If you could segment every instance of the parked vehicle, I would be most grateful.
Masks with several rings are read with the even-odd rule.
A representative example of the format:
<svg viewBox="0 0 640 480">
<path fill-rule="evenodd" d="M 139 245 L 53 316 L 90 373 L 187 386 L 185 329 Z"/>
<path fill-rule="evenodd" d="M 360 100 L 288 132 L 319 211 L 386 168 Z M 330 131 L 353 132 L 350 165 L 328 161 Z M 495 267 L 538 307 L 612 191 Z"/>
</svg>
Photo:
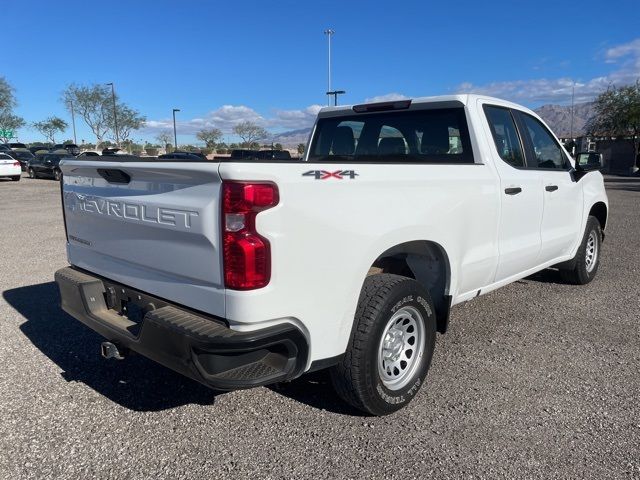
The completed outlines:
<svg viewBox="0 0 640 480">
<path fill-rule="evenodd" d="M 25 149 L 21 149 L 19 150 L 14 150 L 10 152 L 7 152 L 11 157 L 19 161 L 22 171 L 26 171 L 28 167 L 29 162 L 35 157 L 29 150 Z"/>
<path fill-rule="evenodd" d="M 51 151 L 61 150 L 65 150 L 69 153 L 74 156 L 76 156 L 80 154 L 80 148 L 75 144 L 55 144 L 51 149 Z"/>
<path fill-rule="evenodd" d="M 12 149 L 27 149 L 27 146 L 23 143 L 15 142 L 11 142 L 13 143 L 8 143 L 8 146 Z"/>
<path fill-rule="evenodd" d="M 288 150 L 259 150 L 237 149 L 231 150 L 230 158 L 234 160 L 246 159 L 251 160 L 264 160 L 271 159 L 288 160 L 292 158 Z"/>
<path fill-rule="evenodd" d="M 165 160 L 187 160 L 198 161 L 207 160 L 206 156 L 200 153 L 188 152 L 182 152 L 176 151 L 178 152 L 174 152 L 158 156 L 158 159 Z"/>
<path fill-rule="evenodd" d="M 6 153 L 0 151 L 0 178 L 5 177 L 9 177 L 13 181 L 19 181 L 21 178 L 21 172 L 20 163 L 15 159 Z"/>
<path fill-rule="evenodd" d="M 99 153 L 91 151 L 86 151 L 88 152 L 83 152 L 79 154 L 77 158 L 92 157 L 99 157 L 100 155 Z"/>
<path fill-rule="evenodd" d="M 9 144 L 1 143 L 0 144 L 0 152 L 4 152 L 11 151 L 11 148 L 7 145 Z"/>
<path fill-rule="evenodd" d="M 68 153 L 46 153 L 44 154 L 37 154 L 29 163 L 27 170 L 30 178 L 34 179 L 44 177 L 54 178 L 58 182 L 61 178 L 62 174 L 59 164 L 62 159 L 76 159 Z"/>
<path fill-rule="evenodd" d="M 597 274 L 609 206 L 598 162 L 576 164 L 536 113 L 513 103 L 477 95 L 451 96 L 326 108 L 320 110 L 305 157 L 299 161 L 155 162 L 138 159 L 61 161 L 68 260 L 71 266 L 55 272 L 64 310 L 106 338 L 101 351 L 106 358 L 122 358 L 129 348 L 208 386 L 224 390 L 256 386 L 294 378 L 308 371 L 329 368 L 338 395 L 355 407 L 373 415 L 388 414 L 406 405 L 424 384 L 439 333 L 447 332 L 450 308 L 554 265 L 569 283 L 588 284 Z"/>
<path fill-rule="evenodd" d="M 41 152 L 49 152 L 50 148 L 51 147 L 39 145 L 37 146 L 32 146 L 27 149 L 33 154 L 36 155 L 36 153 Z"/>
</svg>

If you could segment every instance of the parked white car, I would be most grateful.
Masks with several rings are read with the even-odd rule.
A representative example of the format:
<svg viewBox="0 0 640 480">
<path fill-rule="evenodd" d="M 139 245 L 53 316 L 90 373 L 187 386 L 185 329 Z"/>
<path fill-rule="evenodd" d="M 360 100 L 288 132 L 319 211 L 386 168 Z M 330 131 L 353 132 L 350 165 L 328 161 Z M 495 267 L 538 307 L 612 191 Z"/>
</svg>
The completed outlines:
<svg viewBox="0 0 640 480">
<path fill-rule="evenodd" d="M 19 181 L 21 178 L 21 167 L 20 162 L 9 155 L 5 153 L 0 153 L 0 178 L 5 177 L 10 177 L 14 181 Z"/>
<path fill-rule="evenodd" d="M 286 162 L 251 159 L 221 161 L 141 161 L 135 157 L 65 160 L 61 162 L 68 260 L 72 266 L 55 272 L 64 310 L 105 337 L 103 356 L 122 358 L 129 348 L 216 389 L 228 390 L 288 380 L 310 371 L 329 367 L 338 394 L 352 405 L 373 415 L 389 414 L 410 402 L 425 381 L 438 333 L 447 332 L 451 307 L 549 267 L 556 267 L 568 282 L 586 284 L 596 276 L 609 206 L 598 161 L 577 166 L 543 121 L 534 112 L 510 102 L 477 95 L 450 96 L 325 108 L 319 114 L 304 159 Z"/>
</svg>

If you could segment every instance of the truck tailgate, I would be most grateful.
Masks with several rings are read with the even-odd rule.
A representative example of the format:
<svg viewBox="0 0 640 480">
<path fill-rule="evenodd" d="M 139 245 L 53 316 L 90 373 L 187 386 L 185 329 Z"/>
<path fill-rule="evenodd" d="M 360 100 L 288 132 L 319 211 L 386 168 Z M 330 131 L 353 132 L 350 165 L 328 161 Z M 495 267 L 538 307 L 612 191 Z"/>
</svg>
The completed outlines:
<svg viewBox="0 0 640 480">
<path fill-rule="evenodd" d="M 71 264 L 145 292 L 219 316 L 224 316 L 224 291 L 220 245 L 220 210 L 219 203 L 221 183 L 217 162 L 128 162 L 82 161 L 72 160 L 60 163 L 63 174 L 62 195 L 68 241 L 68 257 Z"/>
</svg>

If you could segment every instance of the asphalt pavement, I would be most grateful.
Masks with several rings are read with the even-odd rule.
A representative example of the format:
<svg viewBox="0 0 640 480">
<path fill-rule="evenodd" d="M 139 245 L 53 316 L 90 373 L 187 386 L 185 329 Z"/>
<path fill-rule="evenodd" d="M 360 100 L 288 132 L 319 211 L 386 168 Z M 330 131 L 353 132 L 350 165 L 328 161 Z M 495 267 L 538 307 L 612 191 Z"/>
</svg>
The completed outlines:
<svg viewBox="0 0 640 480">
<path fill-rule="evenodd" d="M 24 178 L 19 182 L 0 180 L 0 465 L 0 479 L 169 478 L 208 479 L 233 478 L 640 478 L 640 179 L 609 178 L 607 182 L 611 211 L 599 274 L 591 284 L 581 287 L 564 284 L 554 270 L 546 271 L 454 308 L 448 334 L 440 335 L 426 385 L 408 408 L 386 418 L 363 417 L 340 402 L 323 372 L 271 387 L 217 394 L 142 357 L 132 356 L 123 361 L 105 361 L 99 356 L 100 337 L 60 310 L 53 272 L 66 265 L 59 187 L 55 181 Z"/>
</svg>

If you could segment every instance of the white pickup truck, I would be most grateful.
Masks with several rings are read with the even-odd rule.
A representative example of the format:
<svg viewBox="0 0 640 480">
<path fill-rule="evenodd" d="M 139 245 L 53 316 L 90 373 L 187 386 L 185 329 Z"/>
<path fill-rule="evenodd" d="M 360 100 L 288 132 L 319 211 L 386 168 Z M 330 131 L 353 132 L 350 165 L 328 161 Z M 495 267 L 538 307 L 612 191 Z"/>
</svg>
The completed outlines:
<svg viewBox="0 0 640 480">
<path fill-rule="evenodd" d="M 544 123 L 530 110 L 502 100 L 474 95 L 456 95 L 322 109 L 302 160 L 150 161 L 134 157 L 94 157 L 62 161 L 62 196 L 70 267 L 55 272 L 64 310 L 105 337 L 103 356 L 121 358 L 131 349 L 217 390 L 231 390 L 293 379 L 309 371 L 328 368 L 338 394 L 355 407 L 376 416 L 390 413 L 409 403 L 426 379 L 438 332 L 446 333 L 451 305 L 469 300 L 546 268 L 555 266 L 567 281 L 585 285 L 596 276 L 609 207 L 597 154 L 576 164 Z"/>
</svg>

